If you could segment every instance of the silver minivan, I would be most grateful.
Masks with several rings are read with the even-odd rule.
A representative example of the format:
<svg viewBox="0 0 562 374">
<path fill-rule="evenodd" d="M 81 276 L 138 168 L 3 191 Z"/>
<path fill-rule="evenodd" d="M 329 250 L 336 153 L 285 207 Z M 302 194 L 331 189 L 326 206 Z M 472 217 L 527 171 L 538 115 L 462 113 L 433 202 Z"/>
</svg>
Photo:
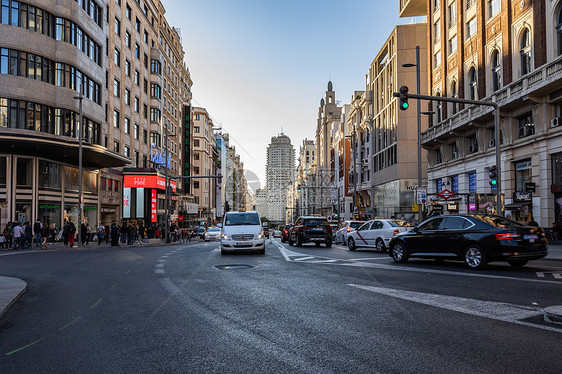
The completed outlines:
<svg viewBox="0 0 562 374">
<path fill-rule="evenodd" d="M 251 251 L 263 254 L 265 253 L 265 238 L 263 232 L 260 218 L 257 212 L 253 211 L 247 212 L 227 212 L 224 217 L 222 226 L 221 239 L 221 254 L 234 251 Z"/>
</svg>

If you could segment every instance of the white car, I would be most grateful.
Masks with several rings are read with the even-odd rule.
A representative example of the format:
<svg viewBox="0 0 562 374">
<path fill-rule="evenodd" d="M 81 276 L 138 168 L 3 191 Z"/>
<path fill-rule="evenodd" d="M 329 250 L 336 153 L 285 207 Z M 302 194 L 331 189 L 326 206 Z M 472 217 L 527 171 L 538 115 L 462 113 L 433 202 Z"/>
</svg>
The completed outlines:
<svg viewBox="0 0 562 374">
<path fill-rule="evenodd" d="M 257 212 L 253 211 L 247 212 L 227 212 L 224 217 L 222 226 L 221 241 L 221 254 L 231 251 L 254 251 L 264 255 L 265 251 L 265 239 L 260 218 Z"/>
<path fill-rule="evenodd" d="M 205 233 L 204 240 L 206 241 L 215 240 L 219 240 L 221 236 L 221 229 L 217 227 L 210 227 Z"/>
<path fill-rule="evenodd" d="M 349 220 L 343 222 L 340 227 L 336 232 L 335 234 L 334 241 L 336 243 L 341 243 L 345 244 L 347 243 L 347 239 L 350 232 L 354 231 L 363 224 L 366 222 L 364 221 L 349 221 Z"/>
<path fill-rule="evenodd" d="M 349 250 L 353 251 L 357 248 L 364 247 L 376 248 L 376 252 L 382 252 L 386 250 L 389 242 L 394 236 L 402 232 L 411 230 L 414 226 L 407 221 L 395 219 L 375 219 L 365 223 L 354 231 L 350 232 L 347 241 Z"/>
<path fill-rule="evenodd" d="M 280 230 L 275 230 L 273 234 L 273 237 L 276 238 L 281 238 L 282 235 Z"/>
</svg>

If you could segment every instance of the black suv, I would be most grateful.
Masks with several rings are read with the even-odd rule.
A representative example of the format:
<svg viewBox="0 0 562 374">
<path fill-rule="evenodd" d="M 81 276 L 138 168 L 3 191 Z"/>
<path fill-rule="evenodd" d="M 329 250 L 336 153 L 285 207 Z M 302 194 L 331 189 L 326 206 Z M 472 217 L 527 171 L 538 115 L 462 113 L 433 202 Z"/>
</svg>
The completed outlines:
<svg viewBox="0 0 562 374">
<path fill-rule="evenodd" d="M 297 244 L 295 246 L 300 246 L 305 243 L 312 242 L 319 246 L 322 242 L 328 247 L 332 247 L 332 230 L 329 223 L 325 217 L 308 216 L 298 217 L 293 227 L 289 231 L 289 245 Z"/>
</svg>

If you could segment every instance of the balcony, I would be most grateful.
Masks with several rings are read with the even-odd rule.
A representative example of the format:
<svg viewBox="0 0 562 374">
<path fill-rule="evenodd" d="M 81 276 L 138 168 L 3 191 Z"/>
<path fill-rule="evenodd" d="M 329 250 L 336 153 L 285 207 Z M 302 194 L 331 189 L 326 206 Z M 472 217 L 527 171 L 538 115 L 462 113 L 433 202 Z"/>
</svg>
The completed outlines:
<svg viewBox="0 0 562 374">
<path fill-rule="evenodd" d="M 540 67 L 516 81 L 486 97 L 481 100 L 486 101 L 493 101 L 499 103 L 500 109 L 511 110 L 524 105 L 529 102 L 534 102 L 542 96 L 546 96 L 555 90 L 559 89 L 562 76 L 562 56 Z M 450 138 L 450 133 L 455 132 L 461 132 L 476 123 L 481 123 L 493 120 L 493 108 L 485 106 L 468 106 L 468 107 L 427 130 L 422 133 L 422 144 L 425 146 L 431 146 L 440 141 Z"/>
<path fill-rule="evenodd" d="M 399 15 L 401 17 L 406 17 L 427 16 L 427 1 L 423 0 L 400 0 L 400 4 Z"/>
</svg>

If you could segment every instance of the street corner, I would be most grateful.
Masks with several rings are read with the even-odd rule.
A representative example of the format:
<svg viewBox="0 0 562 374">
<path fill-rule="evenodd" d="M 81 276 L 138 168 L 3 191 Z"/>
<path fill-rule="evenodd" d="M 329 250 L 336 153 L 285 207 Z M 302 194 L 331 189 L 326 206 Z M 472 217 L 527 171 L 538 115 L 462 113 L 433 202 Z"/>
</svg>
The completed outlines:
<svg viewBox="0 0 562 374">
<path fill-rule="evenodd" d="M 27 283 L 22 280 L 17 278 L 0 276 L 0 317 L 1 319 L 8 310 L 23 294 L 27 289 Z"/>
</svg>

